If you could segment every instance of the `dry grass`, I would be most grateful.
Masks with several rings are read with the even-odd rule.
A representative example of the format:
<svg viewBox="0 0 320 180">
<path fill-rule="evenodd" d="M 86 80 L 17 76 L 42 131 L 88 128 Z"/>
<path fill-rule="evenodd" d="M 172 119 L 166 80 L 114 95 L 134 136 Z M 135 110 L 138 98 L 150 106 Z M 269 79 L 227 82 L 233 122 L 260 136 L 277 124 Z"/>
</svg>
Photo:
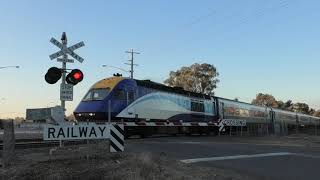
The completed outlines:
<svg viewBox="0 0 320 180">
<path fill-rule="evenodd" d="M 30 162 L 23 162 L 26 161 L 30 161 L 31 156 L 24 160 L 22 159 L 9 169 L 1 171 L 1 179 L 73 179 L 97 179 L 120 180 L 198 180 L 211 180 L 253 179 L 230 171 L 211 168 L 206 168 L 194 165 L 184 164 L 178 161 L 170 159 L 163 153 L 159 154 L 143 153 L 120 153 L 116 154 L 104 153 L 100 153 L 89 157 L 81 155 L 77 157 L 73 156 L 70 158 L 67 153 L 64 159 L 60 155 L 55 159 L 44 158 L 40 161 Z M 39 153 L 36 153 L 37 160 L 39 158 Z M 42 155 L 49 155 L 45 153 Z"/>
</svg>

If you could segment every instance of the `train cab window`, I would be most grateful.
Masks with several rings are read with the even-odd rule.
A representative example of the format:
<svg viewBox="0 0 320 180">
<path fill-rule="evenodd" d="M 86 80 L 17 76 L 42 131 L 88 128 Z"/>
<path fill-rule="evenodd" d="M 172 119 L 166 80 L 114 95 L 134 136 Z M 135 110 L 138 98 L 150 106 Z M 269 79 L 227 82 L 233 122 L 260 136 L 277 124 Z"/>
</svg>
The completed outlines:
<svg viewBox="0 0 320 180">
<path fill-rule="evenodd" d="M 108 94 L 110 90 L 110 88 L 104 88 L 102 89 L 91 89 L 85 96 L 82 101 L 88 101 L 103 100 Z"/>
<path fill-rule="evenodd" d="M 116 89 L 118 90 L 115 90 L 114 95 L 115 99 L 120 100 L 126 100 L 126 95 L 124 91 L 125 90 L 120 89 Z"/>
<path fill-rule="evenodd" d="M 92 91 L 90 90 L 85 96 L 82 101 L 88 101 L 92 100 Z"/>
</svg>

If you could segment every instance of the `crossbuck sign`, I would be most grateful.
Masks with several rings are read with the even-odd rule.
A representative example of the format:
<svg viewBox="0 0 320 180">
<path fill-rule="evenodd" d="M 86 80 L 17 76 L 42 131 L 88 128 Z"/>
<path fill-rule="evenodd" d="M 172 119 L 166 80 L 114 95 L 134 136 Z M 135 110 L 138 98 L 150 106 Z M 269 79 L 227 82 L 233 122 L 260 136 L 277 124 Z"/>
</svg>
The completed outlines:
<svg viewBox="0 0 320 180">
<path fill-rule="evenodd" d="M 57 47 L 61 49 L 61 50 L 57 52 L 52 54 L 49 56 L 51 60 L 58 58 L 58 61 L 63 62 L 63 61 L 68 62 L 73 62 L 73 60 L 67 59 L 61 59 L 57 57 L 59 57 L 63 55 L 68 54 L 81 63 L 85 60 L 74 52 L 74 50 L 75 50 L 84 46 L 85 46 L 84 42 L 82 41 L 74 45 L 67 48 L 64 48 L 63 44 L 59 42 L 59 41 L 54 38 L 51 38 L 50 42 L 57 46 Z"/>
</svg>

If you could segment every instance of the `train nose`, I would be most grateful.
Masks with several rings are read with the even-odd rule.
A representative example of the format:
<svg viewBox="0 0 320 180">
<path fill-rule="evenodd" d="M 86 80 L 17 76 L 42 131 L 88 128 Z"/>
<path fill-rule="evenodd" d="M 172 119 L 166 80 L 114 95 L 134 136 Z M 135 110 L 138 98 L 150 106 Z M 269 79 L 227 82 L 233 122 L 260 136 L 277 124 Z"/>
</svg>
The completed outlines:
<svg viewBox="0 0 320 180">
<path fill-rule="evenodd" d="M 98 101 L 96 102 L 90 101 L 92 102 L 81 102 L 75 110 L 74 113 L 76 119 L 81 121 L 91 119 L 95 120 L 98 119 L 105 119 L 106 115 L 106 109 L 102 101 Z"/>
</svg>

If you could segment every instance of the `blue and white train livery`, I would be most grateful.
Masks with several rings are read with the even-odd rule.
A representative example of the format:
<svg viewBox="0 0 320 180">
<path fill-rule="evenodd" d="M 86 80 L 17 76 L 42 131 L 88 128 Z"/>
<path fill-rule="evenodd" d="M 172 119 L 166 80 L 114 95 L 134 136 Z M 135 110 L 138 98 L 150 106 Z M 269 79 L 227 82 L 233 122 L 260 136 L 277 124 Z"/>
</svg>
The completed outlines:
<svg viewBox="0 0 320 180">
<path fill-rule="evenodd" d="M 139 80 L 115 76 L 97 82 L 92 86 L 74 111 L 75 118 L 79 121 L 83 121 L 106 122 L 109 118 L 113 121 L 120 121 L 132 123 L 144 122 L 159 123 L 173 123 L 198 124 L 197 127 L 190 127 L 186 128 L 176 127 L 174 134 L 187 132 L 208 133 L 212 132 L 216 133 L 218 130 L 217 124 L 222 124 L 218 122 L 235 121 L 243 121 L 247 122 L 247 126 L 259 124 L 259 128 L 263 127 L 267 130 L 276 131 L 276 129 L 282 129 L 287 132 L 302 127 L 312 127 L 319 126 L 320 118 L 295 112 L 291 112 L 268 107 L 264 107 L 213 96 L 186 91 L 181 88 L 170 87 L 147 80 Z M 144 133 L 150 130 L 151 134 L 159 131 L 162 127 L 132 128 Z M 200 123 L 205 124 L 214 124 L 214 126 L 207 127 L 199 126 Z"/>
<path fill-rule="evenodd" d="M 110 110 L 111 120 L 118 120 L 123 119 L 127 121 L 137 121 L 141 120 L 154 121 L 181 121 L 192 122 L 197 121 L 206 122 L 216 120 L 217 116 L 214 99 L 207 95 L 185 91 L 180 88 L 173 88 L 147 80 L 137 80 L 115 76 L 110 78 L 104 79 L 98 82 L 92 86 L 74 112 L 75 117 L 79 121 L 93 120 L 96 121 L 108 119 L 108 114 Z"/>
</svg>

